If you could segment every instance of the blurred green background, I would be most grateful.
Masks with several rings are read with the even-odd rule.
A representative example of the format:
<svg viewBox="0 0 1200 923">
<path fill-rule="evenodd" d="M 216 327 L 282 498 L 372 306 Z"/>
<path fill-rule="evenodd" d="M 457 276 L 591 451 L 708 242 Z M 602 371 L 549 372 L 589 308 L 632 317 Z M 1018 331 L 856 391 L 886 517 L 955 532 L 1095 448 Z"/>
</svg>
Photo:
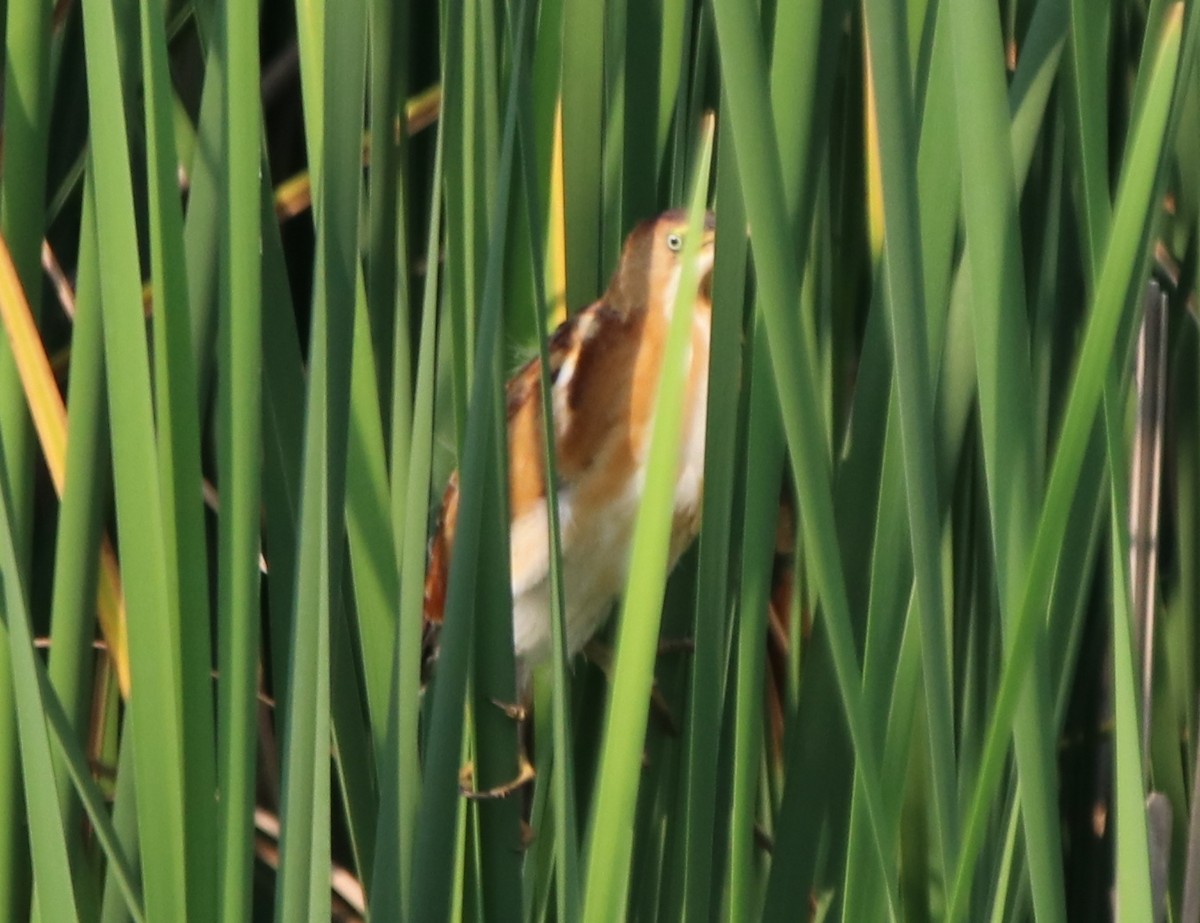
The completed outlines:
<svg viewBox="0 0 1200 923">
<path fill-rule="evenodd" d="M 1198 537 L 1200 520 L 1200 348 L 1195 297 L 1200 199 L 1200 82 L 1195 4 L 1134 0 L 823 0 L 483 0 L 264 0 L 5 0 L 0 230 L 0 920 L 706 920 L 1200 920 Z M 538 779 L 508 800 L 473 802 L 458 793 L 462 765 L 486 788 L 516 773 L 518 727 L 491 703 L 513 701 L 501 384 L 562 318 L 598 298 L 636 221 L 685 204 L 714 208 L 719 222 L 702 537 L 669 578 L 641 523 L 629 587 L 604 638 L 614 654 L 568 664 L 560 651 L 537 677 L 528 739 Z M 423 690 L 421 603 L 427 538 L 446 477 L 457 466 L 464 485 L 448 610 L 433 681 Z M 646 521 L 672 486 L 664 466 L 649 478 Z"/>
</svg>

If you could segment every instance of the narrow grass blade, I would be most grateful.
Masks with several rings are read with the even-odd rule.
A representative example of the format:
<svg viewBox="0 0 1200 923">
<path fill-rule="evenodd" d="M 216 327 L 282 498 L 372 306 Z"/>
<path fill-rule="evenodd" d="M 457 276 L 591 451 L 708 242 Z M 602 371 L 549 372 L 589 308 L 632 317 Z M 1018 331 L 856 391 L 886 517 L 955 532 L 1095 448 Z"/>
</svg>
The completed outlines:
<svg viewBox="0 0 1200 923">
<path fill-rule="evenodd" d="M 288 669 L 290 647 L 283 639 L 291 638 L 295 588 L 297 584 L 297 560 L 304 437 L 304 409 L 296 394 L 304 393 L 305 381 L 300 339 L 279 230 L 273 225 L 270 192 L 264 187 L 260 204 L 263 249 L 262 326 L 262 439 L 264 540 L 269 556 L 270 580 L 267 597 L 268 623 L 273 642 L 263 654 L 263 674 L 269 675 L 275 696 L 275 714 L 278 725 L 285 725 L 289 698 Z"/>
<path fill-rule="evenodd" d="M 464 36 L 467 18 L 474 15 L 475 4 L 467 3 L 463 9 L 443 10 L 441 77 L 443 88 L 449 88 L 442 114 L 442 141 L 446 152 L 443 183 L 438 193 L 443 196 L 447 228 L 444 259 L 447 270 L 444 276 L 448 309 L 445 316 L 451 361 L 443 363 L 449 370 L 454 430 L 454 445 L 459 448 L 459 462 L 465 442 L 465 429 L 475 344 L 475 325 L 483 321 L 474 308 L 479 294 L 478 279 L 481 269 L 476 265 L 474 227 L 475 214 L 468 199 L 472 192 L 465 170 L 474 157 L 464 138 L 475 129 L 475 123 L 466 110 L 473 102 L 473 89 L 466 80 L 464 58 L 471 50 Z"/>
<path fill-rule="evenodd" d="M 689 230 L 681 257 L 684 268 L 677 293 L 655 403 L 654 424 L 647 464 L 646 484 L 632 542 L 628 580 L 620 618 L 613 684 L 606 718 L 597 789 L 587 844 L 584 919 L 590 921 L 623 919 L 629 889 L 632 830 L 647 717 L 646 704 L 650 697 L 671 526 L 671 514 L 684 415 L 685 353 L 690 336 L 693 303 L 700 280 L 695 277 L 695 256 L 699 251 L 703 211 L 711 160 L 713 127 L 710 122 L 706 129 L 695 175 L 689 215 Z"/>
<path fill-rule="evenodd" d="M 91 152 L 100 261 L 108 394 L 111 407 L 119 541 L 127 592 L 132 685 L 145 691 L 130 697 L 135 736 L 157 743 L 136 747 L 138 820 L 147 914 L 154 918 L 186 919 L 187 865 L 183 713 L 178 622 L 163 615 L 172 611 L 162 492 L 153 419 L 150 364 L 144 327 L 122 83 L 113 9 L 92 5 L 83 10 L 92 134 Z"/>
<path fill-rule="evenodd" d="M 765 325 L 760 312 L 756 324 L 748 412 L 747 459 L 742 570 L 736 628 L 732 724 L 734 737 L 732 801 L 730 819 L 728 918 L 731 922 L 745 915 L 754 918 L 761 914 L 762 898 L 755 861 L 758 846 L 755 841 L 759 767 L 764 740 L 762 691 L 765 687 L 765 647 L 775 549 L 774 536 L 779 515 L 778 487 L 783 469 L 784 447 Z"/>
<path fill-rule="evenodd" d="M 32 816 L 40 820 L 29 828 L 35 897 L 39 913 L 46 919 L 74 920 L 78 917 L 67 847 L 65 821 L 60 800 L 55 789 L 53 767 L 28 610 L 26 590 L 18 565 L 12 522 L 5 489 L 0 489 L 0 574 L 3 580 L 4 602 L 4 625 L 11 660 L 26 805 Z M 0 488 L 8 482 L 7 468 L 0 465 Z"/>
<path fill-rule="evenodd" d="M 281 859 L 275 910 L 277 920 L 311 919 L 329 914 L 330 836 L 330 635 L 333 618 L 340 618 L 348 406 L 353 329 L 353 311 L 358 260 L 355 246 L 361 181 L 361 138 L 365 75 L 366 13 L 359 3 L 344 8 L 330 3 L 320 12 L 322 38 L 301 49 L 302 58 L 320 67 L 317 118 L 308 120 L 317 208 L 317 255 L 304 440 L 304 452 L 292 634 L 287 722 L 284 739 Z"/>
<path fill-rule="evenodd" d="M 184 803 L 194 808 L 184 820 L 188 911 L 193 920 L 212 915 L 217 873 L 215 851 L 217 790 L 212 699 L 207 557 L 202 506 L 198 405 L 187 311 L 187 290 L 182 211 L 177 192 L 178 159 L 175 151 L 165 30 L 161 7 L 151 0 L 142 0 L 140 7 L 140 40 L 146 131 L 151 281 L 154 338 L 153 381 L 166 562 L 167 618 L 179 650 L 175 658 L 180 690 Z"/>
<path fill-rule="evenodd" d="M 15 0 L 4 5 L 5 32 L 3 53 L 4 81 L 3 139 L 5 151 L 0 179 L 0 236 L 11 251 L 12 265 L 5 268 L 4 314 L 8 315 L 26 300 L 13 298 L 12 285 L 27 292 L 30 327 L 36 341 L 42 289 L 39 256 L 46 224 L 48 144 L 53 97 L 50 67 L 50 9 L 38 0 Z M 29 424 L 33 401 L 27 409 L 21 373 L 20 345 L 0 340 L 0 457 L 7 472 L 6 488 L 19 571 L 28 582 L 33 538 L 33 432 Z M 19 917 L 26 915 L 28 859 L 17 808 L 0 827 L 0 915 Z M 18 756 L 9 657 L 0 668 L 0 798 L 13 805 L 21 804 L 17 780 Z M 0 641 L 0 655 L 6 653 Z"/>
<path fill-rule="evenodd" d="M 418 807 L 412 877 L 413 893 L 410 913 L 415 920 L 447 918 L 456 896 L 455 844 L 459 825 L 458 763 L 463 749 L 463 716 L 471 658 L 475 586 L 481 538 L 485 468 L 496 457 L 489 443 L 495 436 L 487 418 L 490 409 L 489 397 L 498 397 L 489 374 L 500 337 L 500 305 L 494 296 L 482 305 L 472 391 L 460 466 L 460 501 L 444 620 L 439 639 L 438 667 L 429 694 L 433 698 L 427 712 L 430 730 L 425 745 L 421 800 Z"/>
<path fill-rule="evenodd" d="M 0 316 L 6 335 L 5 348 L 17 380 L 11 393 L 20 395 L 39 438 L 49 471 L 59 493 L 63 486 L 66 449 L 66 412 L 37 325 L 32 305 L 28 301 L 16 267 L 14 256 L 7 240 L 0 240 Z"/>
<path fill-rule="evenodd" d="M 569 63 L 571 79 L 563 80 L 562 102 L 565 218 L 567 248 L 566 257 L 567 305 L 587 305 L 600 292 L 603 282 L 601 275 L 601 155 L 604 137 L 603 80 L 605 5 L 585 0 L 564 0 L 562 60 Z"/>
<path fill-rule="evenodd" d="M 21 381 L 22 386 L 51 478 L 60 496 L 64 495 L 68 452 L 66 444 L 67 414 L 47 356 L 5 242 L 0 238 L 0 315 Z M 129 669 L 124 610 L 119 574 L 111 549 L 106 542 L 101 555 L 101 562 L 98 612 L 101 630 L 107 642 L 123 693 L 129 694 Z"/>
<path fill-rule="evenodd" d="M 217 758 L 220 795 L 217 838 L 217 915 L 225 919 L 248 919 L 251 912 L 256 765 L 260 612 L 259 531 L 261 497 L 262 387 L 260 374 L 262 346 L 261 192 L 259 171 L 262 111 L 259 102 L 259 12 L 253 3 L 226 3 L 220 17 L 214 78 L 227 82 L 222 96 L 226 104 L 222 180 L 224 222 L 220 232 L 221 248 L 217 362 L 218 380 L 218 475 L 221 499 L 218 522 L 218 639 Z"/>
<path fill-rule="evenodd" d="M 570 711 L 571 689 L 563 591 L 562 556 L 558 503 L 547 503 L 547 529 L 550 540 L 548 577 L 550 584 L 552 651 L 551 731 L 553 739 L 553 760 L 552 791 L 555 846 L 555 881 L 559 919 L 577 919 L 580 912 L 579 844 L 572 725 Z M 549 344 L 542 332 L 546 327 L 546 315 L 550 305 L 543 286 L 547 275 L 544 253 L 539 244 L 546 236 L 541 226 L 542 211 L 531 106 L 519 104 L 519 156 L 526 194 L 526 213 L 530 227 L 533 298 L 531 302 L 533 327 L 538 333 L 537 338 L 540 367 L 540 409 L 545 480 L 548 485 L 558 483 L 555 462 L 556 431 L 553 414 Z M 534 5 L 526 0 L 520 7 L 520 35 L 529 34 Z M 532 100 L 533 94 L 525 68 L 520 68 L 520 101 Z"/>
<path fill-rule="evenodd" d="M 212 78 L 205 80 L 200 98 L 196 129 L 196 146 L 201 155 L 193 157 L 189 170 L 190 181 L 184 232 L 185 255 L 187 268 L 188 300 L 198 397 L 206 404 L 215 384 L 216 364 L 213 359 L 217 332 L 220 291 L 220 230 L 223 224 L 222 163 L 220 152 L 225 149 L 227 80 L 222 79 L 221 43 L 214 40 L 209 43 L 206 59 L 206 71 Z"/>
<path fill-rule="evenodd" d="M 1168 21 L 1154 64 L 1154 74 L 1142 114 L 1132 133 L 1111 230 L 1067 404 L 1041 513 L 1019 611 L 1010 629 L 1011 642 L 991 718 L 979 772 L 969 804 L 968 822 L 954 880 L 950 912 L 952 920 L 964 913 L 974 863 L 981 844 L 984 824 L 998 785 L 1011 723 L 1041 626 L 1074 491 L 1109 360 L 1142 249 L 1148 215 L 1159 178 L 1165 126 L 1179 48 L 1180 11 Z"/>
<path fill-rule="evenodd" d="M 870 69 L 878 107 L 887 255 L 883 265 L 891 323 L 895 383 L 898 399 L 912 551 L 921 628 L 928 733 L 930 737 L 933 800 L 943 871 L 948 874 L 958 842 L 957 782 L 949 642 L 946 635 L 938 555 L 940 528 L 938 488 L 933 447 L 932 398 L 916 181 L 916 136 L 911 118 L 912 104 L 907 92 L 912 76 L 903 55 L 902 25 L 895 5 L 885 2 L 867 2 L 865 27 L 869 43 Z"/>
<path fill-rule="evenodd" d="M 1005 129 L 1008 113 L 999 23 L 994 10 L 959 0 L 951 9 L 955 42 L 955 84 L 958 103 L 959 146 L 963 170 L 963 200 L 969 244 L 976 368 L 992 533 L 1001 612 L 1008 616 L 1015 612 L 1035 525 L 1034 486 L 1042 481 L 1032 424 L 1035 419 L 1022 257 L 1010 133 Z M 1033 677 L 1019 707 L 1015 739 L 1026 847 L 1036 916 L 1045 920 L 1061 919 L 1066 905 L 1061 870 L 1055 755 L 1042 692 L 1048 693 L 1047 658 L 1043 648 L 1034 654 Z"/>
<path fill-rule="evenodd" d="M 684 783 L 686 789 L 683 905 L 681 914 L 684 919 L 708 919 L 714 869 L 713 821 L 718 810 L 717 763 L 725 682 L 726 644 L 734 537 L 735 488 L 740 439 L 706 439 L 705 454 L 705 496 L 700 538 L 692 671 L 686 734 L 687 752 Z M 716 170 L 717 231 L 721 244 L 715 256 L 707 423 L 708 432 L 738 434 L 738 414 L 741 401 L 742 337 L 748 246 L 730 123 L 723 119 L 718 128 L 718 158 Z"/>
<path fill-rule="evenodd" d="M 104 508 L 111 483 L 111 458 L 108 440 L 108 411 L 105 397 L 99 275 L 94 217 L 89 206 L 94 197 L 85 195 L 77 279 L 75 324 L 72 334 L 71 374 L 66 423 L 72 438 L 67 446 L 52 595 L 49 676 L 73 732 L 82 739 L 89 716 L 96 658 L 93 648 L 95 634 L 97 577 L 102 546 L 108 551 L 108 563 L 116 564 L 106 539 L 102 545 Z M 70 782 L 64 761 L 56 760 L 59 796 L 69 798 Z M 80 817 L 76 801 L 68 813 L 68 824 Z M 81 844 L 74 840 L 73 862 L 79 858 Z M 124 658 L 127 679 L 128 658 Z"/>
<path fill-rule="evenodd" d="M 82 803 L 108 864 L 107 869 L 111 879 L 124 902 L 128 914 L 139 923 L 144 920 L 141 895 L 135 870 L 118 833 L 106 799 L 93 777 L 88 761 L 77 739 L 78 732 L 72 725 L 43 668 L 35 662 L 40 688 L 41 706 L 67 775 Z"/>
<path fill-rule="evenodd" d="M 402 436 L 400 427 L 393 425 L 393 451 L 391 523 L 399 577 L 398 620 L 395 641 L 389 736 L 381 778 L 395 782 L 384 787 L 380 799 L 380 819 L 377 825 L 376 866 L 373 876 L 372 909 L 377 918 L 407 920 L 411 917 L 412 877 L 415 861 L 416 822 L 422 788 L 419 746 L 419 724 L 421 705 L 422 608 L 433 430 L 435 337 L 439 275 L 436 255 L 441 242 L 441 207 L 436 195 L 430 209 L 427 237 L 427 274 L 423 300 L 410 432 Z M 442 133 L 439 129 L 433 174 L 435 190 L 441 183 Z M 398 372 L 393 375 L 393 414 L 399 416 L 402 386 Z M 407 437 L 410 455 L 403 466 L 407 478 L 401 481 L 398 441 Z M 407 348 L 406 338 L 398 330 L 393 343 L 396 351 Z M 397 370 L 407 359 L 394 359 Z M 407 319 L 398 311 L 397 324 Z"/>
<path fill-rule="evenodd" d="M 115 764 L 117 768 L 117 778 L 113 793 L 112 822 L 115 837 L 126 855 L 132 855 L 138 851 L 138 845 L 135 800 L 135 777 L 131 744 L 132 732 L 131 725 L 126 724 L 119 737 L 120 746 L 116 748 Z M 100 918 L 102 923 L 125 923 L 131 916 L 123 882 L 117 868 L 114 864 L 108 868 L 104 883 Z"/>
<path fill-rule="evenodd" d="M 782 182 L 773 127 L 768 115 L 765 72 L 750 5 L 735 0 L 714 0 L 713 10 L 750 227 L 760 229 L 751 238 L 772 350 L 780 355 L 774 364 L 785 432 L 799 492 L 809 504 L 803 523 L 806 547 L 821 600 L 849 730 L 865 781 L 877 855 L 885 880 L 895 881 L 895 870 L 889 858 L 893 836 L 886 826 L 881 805 L 878 754 L 865 732 L 860 690 L 861 676 L 850 625 L 850 615 L 836 534 L 828 461 L 824 453 L 808 452 L 806 447 L 823 441 L 823 416 L 818 409 L 813 378 L 813 362 L 790 308 L 799 293 L 799 280 L 788 242 L 788 223 L 782 211 Z"/>
<path fill-rule="evenodd" d="M 505 783 L 517 774 L 517 736 L 513 722 L 495 703 L 516 700 L 513 642 L 511 559 L 509 541 L 507 416 L 501 346 L 508 316 L 492 301 L 515 301 L 520 282 L 506 274 L 507 252 L 521 238 L 513 233 L 512 214 L 520 214 L 517 197 L 521 179 L 517 169 L 517 135 L 521 110 L 520 97 L 529 63 L 528 43 L 533 21 L 533 8 L 525 2 L 510 20 L 511 58 L 503 100 L 495 112 L 503 114 L 497 161 L 493 167 L 485 161 L 475 163 L 486 190 L 488 176 L 495 176 L 494 197 L 488 199 L 487 218 L 488 237 L 480 311 L 494 314 L 496 340 L 487 345 L 481 336 L 473 382 L 488 391 L 472 390 L 472 413 L 481 415 L 481 425 L 489 428 L 482 443 L 487 473 L 479 472 L 481 541 L 478 551 L 475 591 L 473 682 L 468 706 L 473 727 L 476 785 L 487 789 Z M 477 824 L 479 855 L 476 866 L 479 900 L 500 918 L 517 919 L 523 904 L 519 857 L 514 847 L 520 844 L 518 804 L 511 798 L 481 802 L 472 813 Z M 491 146 L 486 119 L 474 142 L 480 150 Z M 476 261 L 484 251 L 476 250 Z"/>
<path fill-rule="evenodd" d="M 1113 787 L 1116 827 L 1115 911 L 1121 919 L 1154 919 L 1149 836 L 1147 828 L 1147 791 L 1143 768 L 1145 764 L 1138 711 L 1138 680 L 1135 657 L 1134 624 L 1131 611 L 1132 591 L 1129 570 L 1131 536 L 1128 531 L 1129 491 L 1128 475 L 1122 463 L 1127 458 L 1121 440 L 1125 430 L 1115 418 L 1106 414 L 1106 436 L 1111 475 L 1111 512 L 1113 701 L 1115 782 Z"/>
<path fill-rule="evenodd" d="M 408 87 L 414 40 L 409 3 L 375 0 L 369 6 L 369 165 L 366 208 L 368 225 L 367 260 L 365 283 L 371 334 L 369 338 L 378 360 L 378 387 L 380 394 L 391 396 L 394 317 L 401 302 L 407 303 L 408 273 L 405 242 L 407 163 L 407 132 L 399 129 Z M 409 381 L 400 382 L 402 395 L 408 392 Z"/>
<path fill-rule="evenodd" d="M 355 300 L 355 330 L 351 372 L 349 434 L 347 452 L 346 523 L 356 615 L 358 642 L 357 666 L 365 684 L 368 724 L 376 741 L 386 739 L 395 625 L 393 608 L 398 594 L 396 559 L 388 513 L 390 498 L 378 374 L 367 297 L 359 290 Z"/>
<path fill-rule="evenodd" d="M 490 235 L 474 350 L 461 357 L 472 365 L 471 390 L 459 468 L 459 507 L 436 675 L 433 682 L 421 804 L 418 812 L 411 912 L 416 919 L 443 919 L 465 888 L 468 900 L 474 893 L 469 879 L 455 875 L 453 859 L 459 811 L 458 764 L 462 751 L 468 673 L 475 679 L 472 714 L 476 723 L 476 785 L 486 788 L 504 783 L 516 773 L 515 737 L 511 721 L 491 703 L 513 700 L 511 612 L 505 483 L 506 477 L 502 371 L 499 363 L 503 316 L 500 300 L 514 164 L 518 108 L 516 98 L 525 64 L 525 17 L 518 14 L 496 175 L 496 195 L 488 222 Z M 479 819 L 475 828 L 485 851 L 469 869 L 477 887 L 497 913 L 516 917 L 522 904 L 513 849 L 517 823 L 514 803 L 481 804 L 478 811 L 462 812 Z M 447 208 L 448 233 L 463 237 L 460 263 L 448 270 L 460 275 L 459 291 L 471 291 L 473 266 L 483 255 L 468 240 L 475 216 Z M 458 80 L 457 62 L 446 78 Z M 458 379 L 466 380 L 465 361 Z M 462 49 L 449 53 L 455 60 Z"/>
</svg>

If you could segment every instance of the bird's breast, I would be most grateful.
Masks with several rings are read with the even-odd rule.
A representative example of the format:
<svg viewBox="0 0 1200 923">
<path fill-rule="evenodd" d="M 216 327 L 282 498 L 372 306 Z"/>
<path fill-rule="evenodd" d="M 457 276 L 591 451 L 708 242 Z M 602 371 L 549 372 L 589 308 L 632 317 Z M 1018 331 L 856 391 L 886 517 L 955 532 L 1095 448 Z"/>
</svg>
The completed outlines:
<svg viewBox="0 0 1200 923">
<path fill-rule="evenodd" d="M 619 423 L 602 437 L 597 434 L 586 440 L 595 447 L 584 474 L 550 492 L 557 502 L 562 549 L 569 654 L 574 654 L 600 628 L 627 579 L 633 531 L 644 492 L 648 452 L 661 356 L 653 339 L 644 339 L 636 361 L 625 367 L 630 376 L 627 411 L 618 416 Z M 688 354 L 679 464 L 674 497 L 669 567 L 673 565 L 698 532 L 702 498 L 709 352 L 710 311 L 698 308 L 693 318 Z M 550 639 L 546 512 L 544 501 L 532 504 L 513 518 L 511 548 L 513 560 L 514 636 L 517 654 L 527 669 L 548 655 Z M 622 391 L 615 375 L 606 382 L 617 392 Z M 560 374 L 560 382 L 565 385 L 572 376 Z"/>
<path fill-rule="evenodd" d="M 685 418 L 681 441 L 680 467 L 675 496 L 671 554 L 671 565 L 698 533 L 703 491 L 711 314 L 710 310 L 697 310 L 693 318 L 690 358 L 686 397 L 684 407 Z"/>
</svg>

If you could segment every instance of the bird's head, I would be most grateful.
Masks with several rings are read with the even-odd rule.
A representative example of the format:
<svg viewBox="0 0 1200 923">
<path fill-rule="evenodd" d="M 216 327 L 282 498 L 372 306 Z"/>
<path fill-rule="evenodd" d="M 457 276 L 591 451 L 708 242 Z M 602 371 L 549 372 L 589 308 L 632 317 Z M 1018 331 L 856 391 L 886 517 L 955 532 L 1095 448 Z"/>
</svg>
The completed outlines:
<svg viewBox="0 0 1200 923">
<path fill-rule="evenodd" d="M 645 309 L 655 298 L 662 298 L 676 289 L 683 266 L 683 259 L 689 226 L 688 215 L 686 209 L 675 209 L 638 224 L 627 238 L 618 267 L 610 283 L 606 298 L 612 306 L 626 313 Z M 714 260 L 715 216 L 708 211 L 700 228 L 701 239 L 695 258 L 695 267 L 702 291 L 707 294 Z"/>
</svg>

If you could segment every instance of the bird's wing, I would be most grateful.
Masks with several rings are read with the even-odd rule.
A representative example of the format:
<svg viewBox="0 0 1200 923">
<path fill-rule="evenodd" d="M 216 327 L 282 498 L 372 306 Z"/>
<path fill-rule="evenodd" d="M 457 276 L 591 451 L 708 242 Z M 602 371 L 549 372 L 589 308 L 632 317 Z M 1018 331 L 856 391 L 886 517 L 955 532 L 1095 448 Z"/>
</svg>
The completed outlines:
<svg viewBox="0 0 1200 923">
<path fill-rule="evenodd" d="M 624 471 L 633 451 L 628 438 L 635 362 L 641 323 L 599 301 L 561 324 L 549 340 L 549 355 L 556 447 L 556 491 L 559 498 L 560 534 L 564 553 L 569 552 L 574 535 L 595 504 L 590 500 L 606 486 L 597 482 L 596 473 Z M 506 389 L 513 590 L 517 594 L 543 580 L 548 568 L 549 542 L 546 517 L 546 489 L 543 456 L 539 358 L 533 358 L 510 379 Z M 425 587 L 425 618 L 437 622 L 442 617 L 458 508 L 458 479 L 455 473 L 447 485 L 431 547 Z"/>
</svg>

